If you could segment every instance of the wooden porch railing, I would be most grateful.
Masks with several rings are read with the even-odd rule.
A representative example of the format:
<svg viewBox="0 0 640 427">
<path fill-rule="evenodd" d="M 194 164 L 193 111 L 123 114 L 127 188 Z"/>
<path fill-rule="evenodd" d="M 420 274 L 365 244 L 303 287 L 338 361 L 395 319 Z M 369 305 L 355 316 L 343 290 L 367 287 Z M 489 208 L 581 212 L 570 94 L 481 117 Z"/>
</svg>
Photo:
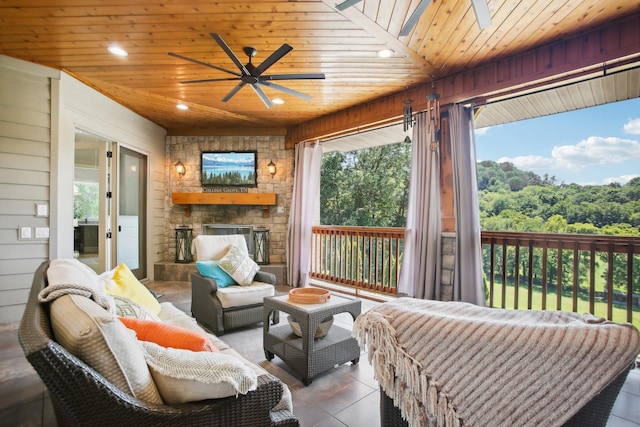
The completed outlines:
<svg viewBox="0 0 640 427">
<path fill-rule="evenodd" d="M 640 278 L 640 238 L 619 236 L 483 231 L 481 237 L 483 248 L 483 267 L 487 279 L 488 305 L 493 307 L 572 311 L 583 313 L 587 312 L 619 322 L 630 322 L 640 326 L 640 295 L 632 293 L 635 285 L 637 291 Z"/>
<path fill-rule="evenodd" d="M 313 230 L 311 271 L 309 275 L 313 278 L 359 289 L 390 295 L 396 295 L 400 270 L 401 257 L 404 247 L 404 228 L 349 227 L 337 226 L 314 226 Z"/>
<path fill-rule="evenodd" d="M 486 282 L 487 304 L 493 308 L 559 310 L 593 314 L 619 322 L 631 322 L 640 327 L 640 296 L 638 292 L 640 277 L 640 238 L 600 235 L 563 234 L 483 231 L 481 235 L 483 254 L 483 266 Z M 311 278 L 346 286 L 357 290 L 365 290 L 388 295 L 396 295 L 404 243 L 404 228 L 317 226 L 313 228 Z"/>
</svg>

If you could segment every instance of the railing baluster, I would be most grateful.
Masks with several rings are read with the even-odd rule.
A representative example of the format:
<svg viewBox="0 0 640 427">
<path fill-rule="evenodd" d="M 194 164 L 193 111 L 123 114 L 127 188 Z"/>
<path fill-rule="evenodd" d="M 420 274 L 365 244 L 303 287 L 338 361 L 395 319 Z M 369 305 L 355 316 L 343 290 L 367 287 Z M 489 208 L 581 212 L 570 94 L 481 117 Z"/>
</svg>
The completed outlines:
<svg viewBox="0 0 640 427">
<path fill-rule="evenodd" d="M 495 249 L 496 239 L 492 236 L 490 243 L 490 275 L 489 273 L 490 279 L 490 287 L 489 291 L 490 297 L 490 302 L 489 304 L 492 308 L 494 305 L 494 279 L 495 273 L 494 275 L 495 269 Z"/>
<path fill-rule="evenodd" d="M 519 240 L 516 238 L 514 246 L 515 250 L 514 261 L 514 309 L 518 309 L 519 305 L 519 293 L 520 263 L 520 247 Z"/>
<path fill-rule="evenodd" d="M 634 249 L 631 245 L 628 250 L 627 259 L 627 293 L 626 297 L 627 317 L 626 321 L 630 323 L 632 322 L 633 296 L 633 269 L 634 253 Z"/>
<path fill-rule="evenodd" d="M 596 259 L 596 246 L 595 242 L 591 242 L 590 247 L 590 261 L 589 284 L 589 310 L 591 314 L 595 314 L 595 281 Z"/>
<path fill-rule="evenodd" d="M 548 287 L 547 278 L 548 270 L 547 272 L 548 260 L 548 249 L 547 242 L 544 242 L 543 248 L 542 261 L 542 305 L 541 309 L 546 310 L 547 303 Z"/>
<path fill-rule="evenodd" d="M 534 245 L 533 240 L 528 240 L 528 262 L 527 285 L 527 300 L 528 302 L 527 307 L 530 311 L 532 309 L 533 301 L 533 267 L 534 249 Z"/>
<path fill-rule="evenodd" d="M 577 313 L 578 309 L 578 296 L 579 292 L 578 279 L 578 270 L 579 272 L 578 266 L 579 262 L 578 261 L 578 242 L 575 242 L 573 253 L 573 280 L 572 311 Z"/>
<path fill-rule="evenodd" d="M 613 250 L 613 246 L 610 242 L 607 246 L 607 253 L 608 261 L 606 286 L 607 288 L 607 319 L 612 321 L 613 317 L 613 302 L 614 298 L 613 287 L 613 265 L 614 259 Z"/>
<path fill-rule="evenodd" d="M 562 304 L 563 275 L 562 268 L 563 245 L 561 241 L 558 241 L 557 256 L 557 276 L 556 278 L 557 282 L 556 287 L 556 310 L 561 310 Z"/>
<path fill-rule="evenodd" d="M 501 307 L 506 309 L 506 294 L 507 272 L 507 244 L 506 240 L 502 240 L 502 244 L 502 287 L 501 292 L 502 296 Z"/>
</svg>

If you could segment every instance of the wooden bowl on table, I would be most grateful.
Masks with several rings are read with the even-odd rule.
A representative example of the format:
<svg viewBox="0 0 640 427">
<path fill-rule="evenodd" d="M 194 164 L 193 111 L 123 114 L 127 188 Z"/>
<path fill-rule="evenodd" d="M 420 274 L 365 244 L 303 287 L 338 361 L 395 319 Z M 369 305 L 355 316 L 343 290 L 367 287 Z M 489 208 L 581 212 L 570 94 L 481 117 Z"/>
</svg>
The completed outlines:
<svg viewBox="0 0 640 427">
<path fill-rule="evenodd" d="M 329 300 L 331 295 L 329 291 L 327 290 L 316 288 L 296 288 L 289 291 L 289 299 L 291 302 L 305 304 L 316 304 L 323 303 Z"/>
</svg>

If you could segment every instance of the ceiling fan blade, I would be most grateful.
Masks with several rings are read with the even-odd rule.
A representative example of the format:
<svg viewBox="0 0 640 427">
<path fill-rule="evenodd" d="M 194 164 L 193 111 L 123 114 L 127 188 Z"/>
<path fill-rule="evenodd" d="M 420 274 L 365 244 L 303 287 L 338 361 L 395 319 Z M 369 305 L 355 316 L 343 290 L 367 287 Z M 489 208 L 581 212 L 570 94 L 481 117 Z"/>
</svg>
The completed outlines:
<svg viewBox="0 0 640 427">
<path fill-rule="evenodd" d="M 257 72 L 254 76 L 259 76 L 275 63 L 279 60 L 285 55 L 293 49 L 289 44 L 283 44 L 280 48 L 275 51 L 256 68 Z"/>
<path fill-rule="evenodd" d="M 481 30 L 491 25 L 491 19 L 490 12 L 488 6 L 487 0 L 471 0 L 472 5 L 474 10 L 479 27 Z"/>
<path fill-rule="evenodd" d="M 238 72 L 231 71 L 221 67 L 214 65 L 201 61 L 191 58 L 180 55 L 172 52 L 168 52 L 168 55 L 185 60 L 201 65 L 221 71 L 241 77 L 241 74 L 237 73 Z"/>
<path fill-rule="evenodd" d="M 291 80 L 314 79 L 325 79 L 325 75 L 322 73 L 315 74 L 281 74 L 262 76 L 259 78 L 260 82 L 266 81 L 277 80 Z"/>
<path fill-rule="evenodd" d="M 250 85 L 263 102 L 268 109 L 269 107 L 269 109 L 273 107 L 273 105 L 270 100 L 264 92 L 259 86 L 258 84 L 254 83 L 250 84 Z"/>
<path fill-rule="evenodd" d="M 337 10 L 341 11 L 360 2 L 361 0 L 346 0 L 339 4 L 338 4 L 335 6 Z"/>
<path fill-rule="evenodd" d="M 224 41 L 219 34 L 215 33 L 210 33 L 211 37 L 216 41 L 234 63 L 241 71 L 245 75 L 251 75 L 247 69 L 244 64 L 240 61 L 230 48 Z"/>
<path fill-rule="evenodd" d="M 230 100 L 245 84 L 244 82 L 241 82 L 233 88 L 222 100 L 222 102 L 226 102 Z"/>
<path fill-rule="evenodd" d="M 225 81 L 229 81 L 240 80 L 240 78 L 213 78 L 211 79 L 190 80 L 186 81 L 180 81 L 181 84 L 204 83 L 215 82 Z"/>
<path fill-rule="evenodd" d="M 400 32 L 398 36 L 407 36 L 411 31 L 416 24 L 420 17 L 427 7 L 431 2 L 431 0 L 421 0 L 421 1 L 416 8 L 403 27 Z"/>
<path fill-rule="evenodd" d="M 294 90 L 289 88 L 287 88 L 277 84 L 269 82 L 261 81 L 260 84 L 262 84 L 270 88 L 278 90 L 289 94 L 306 100 L 310 100 L 313 98 L 312 97 L 303 93 Z"/>
</svg>

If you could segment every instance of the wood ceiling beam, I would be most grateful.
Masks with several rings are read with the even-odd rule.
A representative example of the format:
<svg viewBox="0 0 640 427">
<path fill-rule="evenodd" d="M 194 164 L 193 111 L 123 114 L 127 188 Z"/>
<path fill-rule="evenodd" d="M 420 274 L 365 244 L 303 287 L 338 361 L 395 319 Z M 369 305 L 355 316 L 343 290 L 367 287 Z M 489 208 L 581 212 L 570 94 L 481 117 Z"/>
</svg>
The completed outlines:
<svg viewBox="0 0 640 427">
<path fill-rule="evenodd" d="M 624 58 L 636 56 L 635 60 L 640 62 L 640 14 L 636 14 L 584 33 L 507 58 L 492 62 L 437 80 L 437 89 L 441 96 L 442 105 L 482 98 L 510 90 L 524 90 L 528 87 L 547 84 L 552 81 L 572 79 L 577 75 L 595 71 L 605 64 Z M 426 94 L 431 91 L 431 86 L 426 84 L 405 91 L 315 119 L 287 129 L 285 146 L 290 149 L 298 142 L 329 138 L 350 133 L 399 120 L 402 114 L 403 100 L 413 99 L 413 111 L 417 112 L 426 108 Z"/>
</svg>

